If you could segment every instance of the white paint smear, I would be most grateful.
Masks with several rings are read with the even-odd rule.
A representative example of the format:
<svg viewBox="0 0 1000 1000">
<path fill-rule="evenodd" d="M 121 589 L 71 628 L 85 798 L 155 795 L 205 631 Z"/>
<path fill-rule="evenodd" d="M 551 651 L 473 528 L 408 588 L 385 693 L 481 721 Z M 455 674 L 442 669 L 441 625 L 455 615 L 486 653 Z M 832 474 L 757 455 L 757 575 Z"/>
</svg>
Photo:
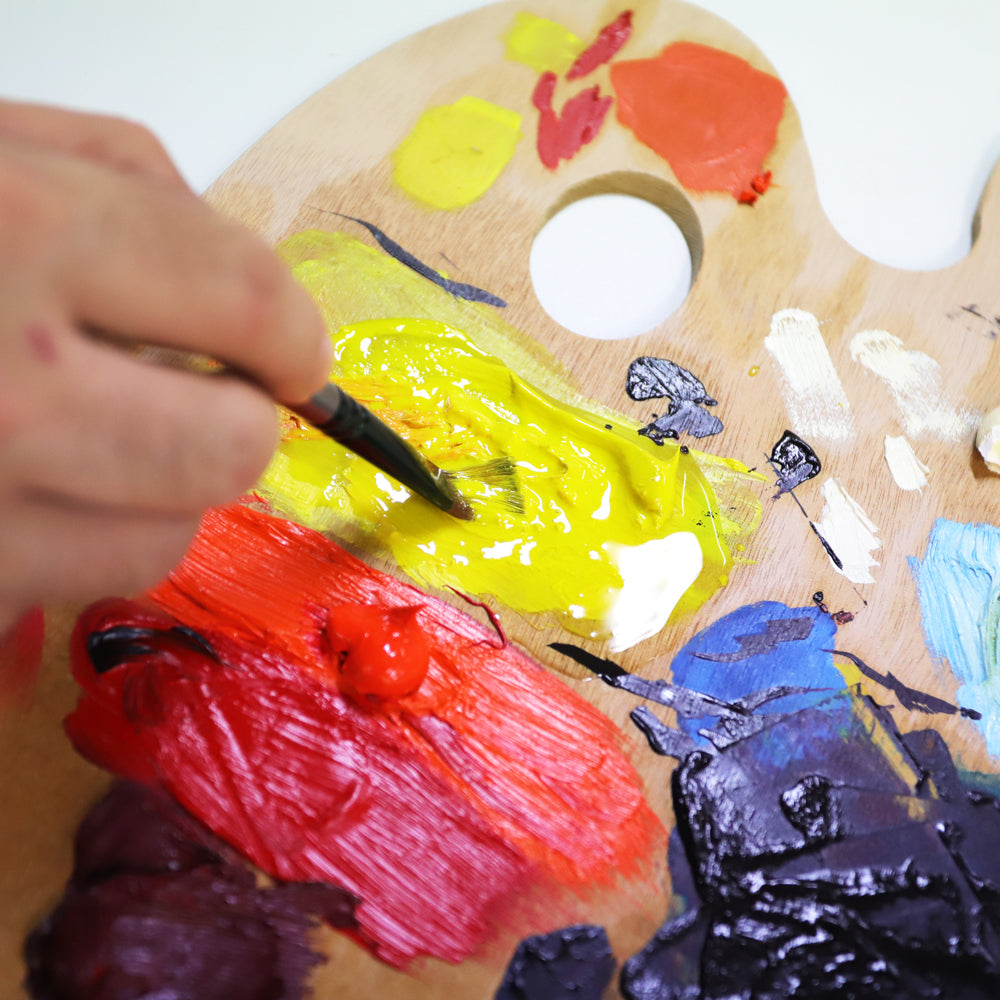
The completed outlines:
<svg viewBox="0 0 1000 1000">
<path fill-rule="evenodd" d="M 658 633 L 666 624 L 678 601 L 697 578 L 703 568 L 703 555 L 697 538 L 692 532 L 679 532 L 635 546 L 607 543 L 604 547 L 616 561 L 624 585 L 616 594 L 605 622 L 611 633 L 609 644 L 611 651 L 620 652 Z"/>
<path fill-rule="evenodd" d="M 908 439 L 904 436 L 886 435 L 884 441 L 884 457 L 894 480 L 900 489 L 907 491 L 922 490 L 928 483 L 927 474 L 929 469 L 916 455 Z"/>
<path fill-rule="evenodd" d="M 832 442 L 848 442 L 856 436 L 850 405 L 826 346 L 816 317 L 802 309 L 787 309 L 775 313 L 771 321 L 770 334 L 763 340 L 767 349 L 781 368 L 784 399 L 792 430 L 808 439 L 822 438 Z"/>
<path fill-rule="evenodd" d="M 907 350 L 901 339 L 883 330 L 871 330 L 859 333 L 851 340 L 850 349 L 852 358 L 874 373 L 885 382 L 900 412 L 905 432 L 912 438 L 929 433 L 948 441 L 958 441 L 978 423 L 979 415 L 948 396 L 941 384 L 941 365 L 931 357 L 919 351 Z"/>
<path fill-rule="evenodd" d="M 988 469 L 993 472 L 1000 474 L 1000 407 L 991 411 L 984 416 L 977 430 L 976 445 Z"/>
<path fill-rule="evenodd" d="M 832 478 L 823 483 L 822 490 L 824 509 L 816 526 L 843 564 L 843 570 L 837 570 L 854 583 L 871 583 L 875 582 L 870 570 L 880 564 L 870 554 L 882 546 L 876 535 L 878 529 L 860 506 L 844 489 L 838 479 Z"/>
</svg>

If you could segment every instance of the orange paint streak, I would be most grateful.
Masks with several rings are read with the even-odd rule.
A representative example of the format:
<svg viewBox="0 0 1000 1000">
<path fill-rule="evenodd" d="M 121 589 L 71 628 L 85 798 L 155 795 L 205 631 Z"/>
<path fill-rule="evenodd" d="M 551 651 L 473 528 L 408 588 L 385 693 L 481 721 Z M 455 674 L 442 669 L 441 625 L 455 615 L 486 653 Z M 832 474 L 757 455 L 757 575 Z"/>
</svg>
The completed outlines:
<svg viewBox="0 0 1000 1000">
<path fill-rule="evenodd" d="M 763 163 L 775 144 L 778 126 L 783 114 L 786 89 L 779 80 L 726 51 L 694 43 L 678 42 L 666 47 L 656 58 L 616 62 L 611 67 L 611 80 L 618 97 L 618 118 L 644 143 L 669 162 L 680 183 L 693 191 L 728 191 L 741 201 L 751 203 L 770 186 L 770 174 L 764 172 Z"/>
</svg>

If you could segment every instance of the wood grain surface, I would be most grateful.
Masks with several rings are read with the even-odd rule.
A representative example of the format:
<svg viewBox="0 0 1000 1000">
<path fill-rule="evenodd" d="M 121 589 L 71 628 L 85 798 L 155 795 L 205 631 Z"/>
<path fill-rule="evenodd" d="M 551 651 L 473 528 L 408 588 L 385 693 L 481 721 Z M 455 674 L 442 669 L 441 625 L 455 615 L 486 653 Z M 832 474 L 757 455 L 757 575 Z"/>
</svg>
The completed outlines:
<svg viewBox="0 0 1000 1000">
<path fill-rule="evenodd" d="M 1000 405 L 1000 341 L 960 307 L 976 302 L 989 316 L 1000 312 L 1000 183 L 995 172 L 981 203 L 974 248 L 966 260 L 942 272 L 895 271 L 859 256 L 828 224 L 819 204 L 792 93 L 769 158 L 775 184 L 751 209 L 727 194 L 697 195 L 681 190 L 668 165 L 610 116 L 597 140 L 553 173 L 542 166 L 533 147 L 532 72 L 505 59 L 500 38 L 519 9 L 551 17 L 587 39 L 620 12 L 620 5 L 588 0 L 540 0 L 529 5 L 503 2 L 448 21 L 399 43 L 329 84 L 265 135 L 207 193 L 210 202 L 275 242 L 304 228 L 339 228 L 317 207 L 370 219 L 424 261 L 441 252 L 456 265 L 451 274 L 506 298 L 505 319 L 541 344 L 566 367 L 582 396 L 638 420 L 648 419 L 649 404 L 633 403 L 624 392 L 624 371 L 639 354 L 666 357 L 696 373 L 716 399 L 725 430 L 698 446 L 757 467 L 788 425 L 777 366 L 763 345 L 774 312 L 791 307 L 814 313 L 853 409 L 858 437 L 841 445 L 816 442 L 826 476 L 837 477 L 880 529 L 875 583 L 856 587 L 834 570 L 791 499 L 771 503 L 772 483 L 760 484 L 764 519 L 731 583 L 700 610 L 616 658 L 629 669 L 649 677 L 665 675 L 672 654 L 699 629 L 747 603 L 767 599 L 802 607 L 821 589 L 832 609 L 849 608 L 857 618 L 843 630 L 844 646 L 877 668 L 945 698 L 955 698 L 955 680 L 932 662 L 924 643 L 916 590 L 906 557 L 920 556 L 935 518 L 1000 523 L 1000 484 L 974 453 L 971 433 L 957 445 L 926 436 L 913 442 L 931 474 L 923 492 L 901 492 L 884 464 L 883 436 L 902 433 L 898 411 L 885 385 L 851 358 L 848 344 L 859 331 L 883 328 L 941 363 L 944 390 L 977 411 Z M 586 193 L 616 191 L 649 196 L 675 214 L 700 261 L 690 294 L 678 313 L 641 337 L 595 342 L 569 333 L 548 317 L 533 294 L 527 263 L 533 238 L 558 207 Z M 0 938 L 0 995 L 17 995 L 23 934 L 57 899 L 70 868 L 71 832 L 108 778 L 76 757 L 61 735 L 60 721 L 75 700 L 64 653 L 73 610 L 53 610 L 41 685 L 30 711 L 2 723 L 0 882 L 5 913 Z M 481 199 L 459 211 L 437 211 L 420 206 L 393 183 L 389 155 L 424 110 L 471 93 L 524 113 L 526 136 L 500 178 Z M 491 997 L 513 942 L 501 939 L 491 954 L 454 968 L 432 962 L 412 977 L 382 967 L 345 938 L 324 938 L 333 959 L 316 977 L 317 996 Z M 729 50 L 766 72 L 774 72 L 750 40 L 696 7 L 661 0 L 635 2 L 635 32 L 621 58 L 653 56 L 673 40 L 696 41 Z M 627 729 L 633 698 L 585 680 L 548 649 L 548 642 L 573 638 L 497 605 L 510 637 Z M 607 923 L 620 957 L 641 946 L 663 918 L 666 881 L 627 905 L 612 899 L 595 901 L 588 918 Z M 634 738 L 632 758 L 647 782 L 649 800 L 667 824 L 672 822 L 668 780 L 672 765 Z M 952 717 L 934 721 L 964 767 L 994 770 L 974 723 Z M 797 491 L 815 520 L 821 512 L 818 479 Z M 607 66 L 586 80 L 610 94 Z M 900 710 L 896 718 L 903 731 L 924 723 Z"/>
</svg>

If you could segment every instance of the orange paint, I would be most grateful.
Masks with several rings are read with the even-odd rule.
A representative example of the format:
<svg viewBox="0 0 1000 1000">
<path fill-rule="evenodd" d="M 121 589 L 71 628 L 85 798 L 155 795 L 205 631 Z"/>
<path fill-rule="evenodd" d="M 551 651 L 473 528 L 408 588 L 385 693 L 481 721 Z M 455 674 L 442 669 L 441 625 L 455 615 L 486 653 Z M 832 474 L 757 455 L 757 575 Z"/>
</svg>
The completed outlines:
<svg viewBox="0 0 1000 1000">
<path fill-rule="evenodd" d="M 720 49 L 688 42 L 670 44 L 655 58 L 617 62 L 610 67 L 611 79 L 618 98 L 617 117 L 637 138 L 669 162 L 681 184 L 693 191 L 728 191 L 741 202 L 751 203 L 769 187 L 771 178 L 762 164 L 774 146 L 787 92 L 780 80 L 751 66 L 747 61 Z"/>
</svg>

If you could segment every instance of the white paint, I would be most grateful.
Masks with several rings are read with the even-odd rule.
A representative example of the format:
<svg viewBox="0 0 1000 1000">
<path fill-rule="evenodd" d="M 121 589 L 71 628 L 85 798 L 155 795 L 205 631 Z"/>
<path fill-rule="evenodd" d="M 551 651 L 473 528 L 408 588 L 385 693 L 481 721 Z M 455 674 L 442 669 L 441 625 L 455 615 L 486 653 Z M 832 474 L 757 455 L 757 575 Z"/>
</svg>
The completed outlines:
<svg viewBox="0 0 1000 1000">
<path fill-rule="evenodd" d="M 690 532 L 678 532 L 663 538 L 655 539 L 637 546 L 630 546 L 608 543 L 603 546 L 616 562 L 624 584 L 615 596 L 604 623 L 610 632 L 610 650 L 620 652 L 658 633 L 666 624 L 677 603 L 697 578 L 703 567 L 702 551 L 696 536 Z"/>
<path fill-rule="evenodd" d="M 928 483 L 927 474 L 929 469 L 916 455 L 908 439 L 904 436 L 886 435 L 884 441 L 884 456 L 893 478 L 900 489 L 907 491 L 922 490 Z"/>
<path fill-rule="evenodd" d="M 877 375 L 887 386 L 900 412 L 905 432 L 910 437 L 932 434 L 946 441 L 958 441 L 976 425 L 979 415 L 963 407 L 946 393 L 941 384 L 941 365 L 931 357 L 919 351 L 907 350 L 901 339 L 882 329 L 859 332 L 851 341 L 850 348 L 852 358 Z"/>
<path fill-rule="evenodd" d="M 816 316 L 802 309 L 785 309 L 774 314 L 764 345 L 781 368 L 784 400 L 792 430 L 808 440 L 821 438 L 831 442 L 849 442 L 856 436 L 850 405 L 826 346 Z"/>
<path fill-rule="evenodd" d="M 838 479 L 832 478 L 823 483 L 824 509 L 816 526 L 843 564 L 843 569 L 837 571 L 856 584 L 875 582 L 870 570 L 880 564 L 870 554 L 882 546 L 876 535 L 878 529 L 858 503 L 847 493 Z"/>
<path fill-rule="evenodd" d="M 578 199 L 552 217 L 536 235 L 529 256 L 529 270 L 535 294 L 548 315 L 571 332 L 595 339 L 615 339 L 645 334 L 681 307 L 690 289 L 692 276 L 691 254 L 686 239 L 672 218 L 651 202 L 629 195 L 610 193 Z"/>
<path fill-rule="evenodd" d="M 986 414 L 981 421 L 977 432 L 976 445 L 988 469 L 995 473 L 1000 474 L 1000 407 Z"/>
</svg>

